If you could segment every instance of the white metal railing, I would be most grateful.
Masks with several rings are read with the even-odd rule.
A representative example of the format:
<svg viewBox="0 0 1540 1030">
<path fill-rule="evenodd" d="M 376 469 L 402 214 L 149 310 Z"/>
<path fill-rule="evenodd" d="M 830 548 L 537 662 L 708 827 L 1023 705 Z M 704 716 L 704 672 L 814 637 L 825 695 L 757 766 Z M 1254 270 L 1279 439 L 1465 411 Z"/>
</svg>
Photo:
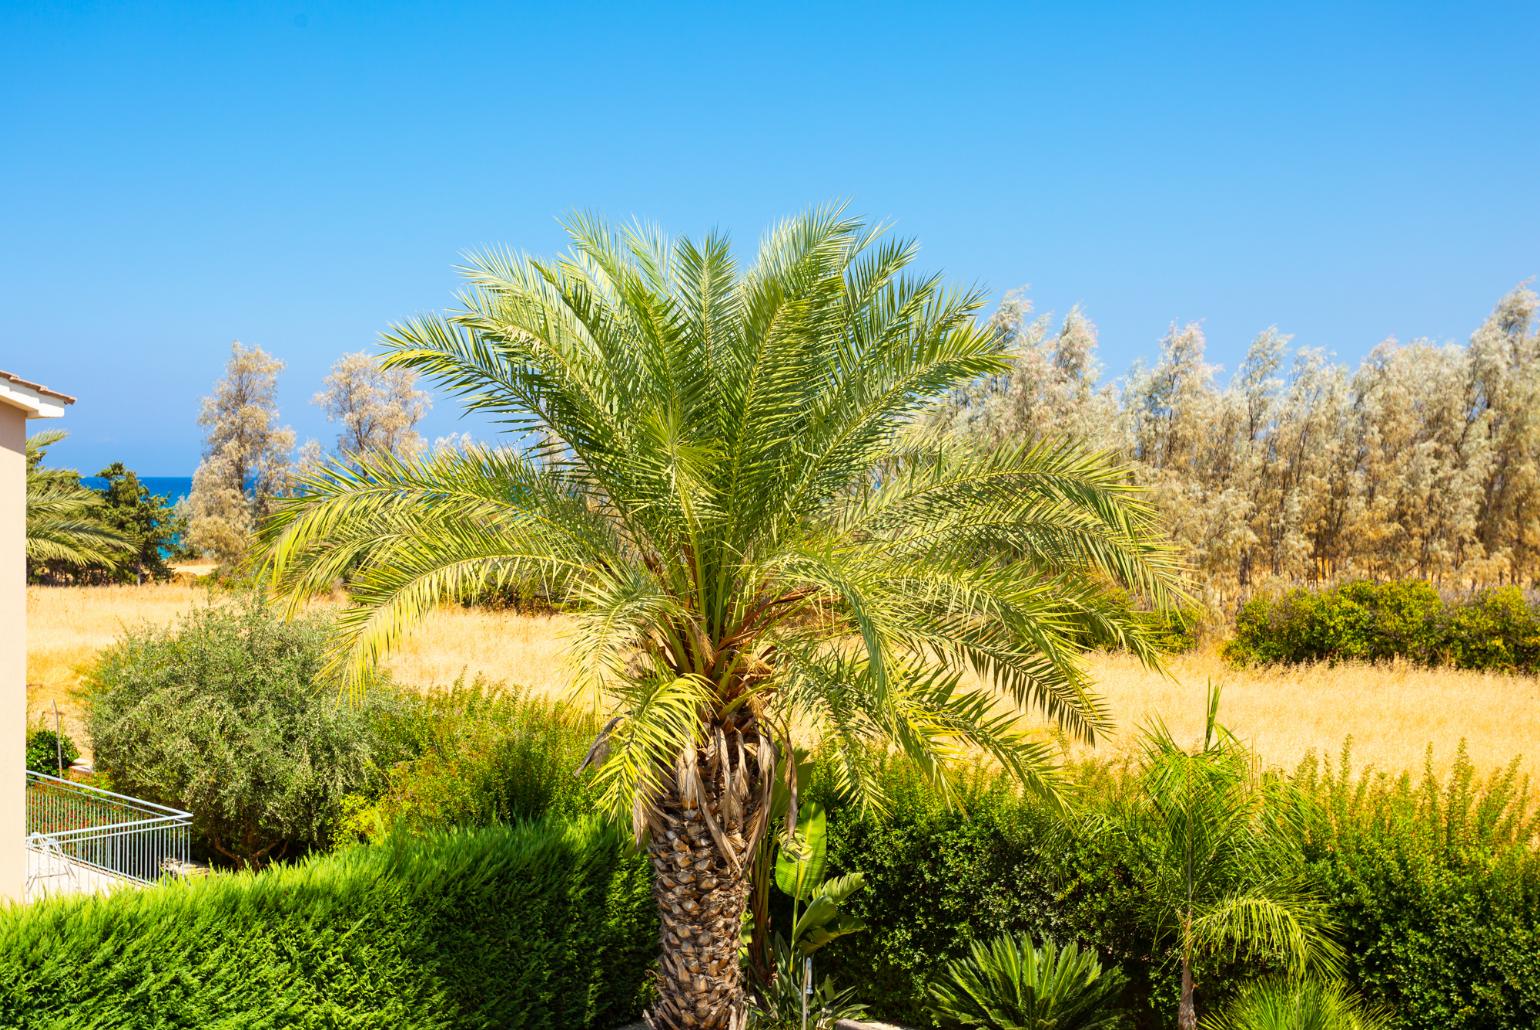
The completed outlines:
<svg viewBox="0 0 1540 1030">
<path fill-rule="evenodd" d="M 163 874 L 186 869 L 189 859 L 190 813 L 30 770 L 26 772 L 27 848 L 56 869 L 74 866 L 134 882 L 149 883 L 159 880 Z"/>
</svg>

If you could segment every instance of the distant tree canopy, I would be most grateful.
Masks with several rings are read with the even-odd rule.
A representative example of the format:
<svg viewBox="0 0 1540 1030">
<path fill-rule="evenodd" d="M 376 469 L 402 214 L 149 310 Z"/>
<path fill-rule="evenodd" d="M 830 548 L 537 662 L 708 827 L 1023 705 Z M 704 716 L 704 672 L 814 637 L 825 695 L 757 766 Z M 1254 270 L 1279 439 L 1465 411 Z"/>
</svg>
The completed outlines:
<svg viewBox="0 0 1540 1030">
<path fill-rule="evenodd" d="M 112 571 L 111 578 L 125 582 L 169 578 L 171 571 L 165 559 L 175 546 L 184 528 L 165 496 L 152 494 L 133 471 L 126 468 L 122 462 L 114 462 L 96 474 L 106 483 L 98 492 L 102 498 L 101 518 L 128 543 L 130 550 L 123 561 Z"/>
<path fill-rule="evenodd" d="M 344 354 L 333 366 L 324 383 L 325 388 L 312 399 L 339 428 L 336 448 L 343 455 L 391 454 L 403 457 L 413 457 L 422 450 L 424 442 L 416 428 L 430 406 L 428 394 L 416 387 L 417 375 L 413 370 L 402 368 L 384 368 L 378 358 L 363 352 Z"/>
<path fill-rule="evenodd" d="M 1020 352 L 1010 373 L 972 384 L 935 418 L 939 427 L 987 448 L 1026 438 L 1068 434 L 1129 459 L 1214 602 L 1228 604 L 1269 583 L 1417 577 L 1453 589 L 1514 584 L 1533 586 L 1540 577 L 1540 345 L 1536 293 L 1522 286 L 1503 297 L 1465 345 L 1384 341 L 1353 371 L 1311 348 L 1290 353 L 1290 338 L 1271 328 L 1258 335 L 1226 385 L 1205 360 L 1205 338 L 1199 325 L 1171 326 L 1153 366 L 1138 365 L 1115 385 L 1101 383 L 1094 326 L 1075 308 L 1055 331 L 1019 294 L 1008 295 L 993 321 Z"/>
<path fill-rule="evenodd" d="M 292 476 L 293 429 L 278 426 L 277 377 L 285 365 L 258 346 L 247 347 L 238 342 L 233 343 L 225 377 L 215 384 L 214 393 L 204 399 L 199 424 L 205 428 L 204 456 L 196 471 L 185 509 L 188 543 L 194 549 L 226 564 L 245 554 L 256 521 L 269 512 L 273 498 L 285 492 Z"/>
</svg>

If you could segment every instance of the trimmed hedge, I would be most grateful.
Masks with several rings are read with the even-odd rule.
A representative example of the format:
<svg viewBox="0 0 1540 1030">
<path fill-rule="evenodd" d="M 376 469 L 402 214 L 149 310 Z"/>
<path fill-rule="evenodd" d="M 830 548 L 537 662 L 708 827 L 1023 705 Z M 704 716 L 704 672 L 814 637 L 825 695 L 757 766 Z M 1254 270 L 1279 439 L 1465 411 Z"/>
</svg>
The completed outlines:
<svg viewBox="0 0 1540 1030">
<path fill-rule="evenodd" d="M 1243 606 L 1237 614 L 1235 635 L 1225 646 L 1225 657 L 1242 664 L 1287 664 L 1318 661 L 1405 659 L 1419 664 L 1526 673 L 1540 672 L 1540 607 L 1530 603 L 1516 586 L 1487 591 L 1462 601 L 1445 602 L 1430 584 L 1420 581 L 1378 583 L 1359 581 L 1320 591 L 1296 589 L 1276 598 L 1255 598 Z"/>
<path fill-rule="evenodd" d="M 0 1027 L 33 1030 L 199 1027 L 388 1028 L 611 1028 L 638 1017 L 657 941 L 647 862 L 621 835 L 590 820 L 577 823 L 548 822 L 393 840 L 258 873 L 224 874 L 99 898 L 66 898 L 0 911 Z"/>
<path fill-rule="evenodd" d="M 1324 887 L 1349 961 L 1344 976 L 1372 1002 L 1390 1007 L 1397 1028 L 1467 1030 L 1529 1030 L 1540 1025 L 1540 817 L 1532 809 L 1528 784 L 1511 774 L 1479 784 L 1464 757 L 1444 780 L 1358 776 L 1310 762 L 1292 775 L 1319 813 L 1287 857 Z M 928 1026 L 923 986 L 945 962 L 965 954 L 970 942 L 1009 933 L 1088 944 L 1130 976 L 1126 1005 L 1137 1028 L 1170 1027 L 1176 1010 L 1177 971 L 1172 955 L 1153 953 L 1155 910 L 1129 874 L 1143 858 L 1114 836 L 1069 826 L 1046 804 L 982 780 L 963 796 L 966 811 L 947 811 L 916 778 L 889 769 L 894 807 L 886 817 L 841 804 L 823 781 L 807 792 L 829 809 L 830 865 L 835 872 L 863 871 L 867 886 L 847 904 L 868 929 L 831 943 L 816 959 L 816 974 L 856 987 L 877 1017 L 913 1026 Z M 1202 1011 L 1215 1012 L 1240 988 L 1271 970 L 1234 961 L 1226 968 L 1205 970 L 1198 995 Z M 1125 781 L 1102 765 L 1081 770 L 1088 816 L 1115 803 Z"/>
</svg>

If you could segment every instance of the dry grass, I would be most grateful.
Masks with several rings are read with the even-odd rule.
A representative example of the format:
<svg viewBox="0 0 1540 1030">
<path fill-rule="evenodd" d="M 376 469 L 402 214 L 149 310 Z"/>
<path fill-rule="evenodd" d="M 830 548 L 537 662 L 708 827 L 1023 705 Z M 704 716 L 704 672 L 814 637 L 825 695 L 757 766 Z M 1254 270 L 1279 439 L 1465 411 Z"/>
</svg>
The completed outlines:
<svg viewBox="0 0 1540 1030">
<path fill-rule="evenodd" d="M 1222 719 L 1270 763 L 1290 766 L 1310 750 L 1335 754 L 1351 735 L 1356 764 L 1391 770 L 1420 770 L 1428 744 L 1434 746 L 1436 767 L 1447 768 L 1463 738 L 1478 769 L 1495 770 L 1522 753 L 1533 770 L 1540 747 L 1540 680 L 1459 671 L 1361 665 L 1270 670 L 1232 670 L 1211 652 L 1174 659 L 1167 679 L 1122 655 L 1093 656 L 1091 670 L 1117 721 L 1119 731 L 1098 749 L 1102 754 L 1126 753 L 1140 724 L 1158 715 L 1183 739 L 1201 734 L 1206 686 L 1210 680 L 1224 685 Z M 188 584 L 149 587 L 33 588 L 29 591 L 29 707 L 34 718 L 57 701 L 70 729 L 79 729 L 73 692 L 89 659 L 128 626 L 140 623 L 166 624 L 210 595 L 206 589 Z M 397 681 L 425 686 L 448 684 L 462 674 L 518 683 L 550 696 L 562 696 L 567 682 L 561 656 L 563 619 L 446 608 L 435 614 L 389 661 Z"/>
<path fill-rule="evenodd" d="M 28 634 L 28 724 L 46 716 L 51 725 L 53 705 L 57 704 L 67 731 L 84 745 L 78 717 L 79 708 L 75 696 L 82 675 L 98 652 L 114 642 L 125 628 L 146 623 L 164 625 L 210 596 L 207 588 L 181 583 L 149 586 L 60 587 L 29 587 L 27 604 Z"/>
<path fill-rule="evenodd" d="M 1521 755 L 1532 772 L 1540 755 L 1540 679 L 1405 665 L 1373 666 L 1360 664 L 1236 670 L 1210 651 L 1172 659 L 1169 678 L 1146 670 L 1127 655 L 1099 655 L 1092 659 L 1092 672 L 1118 723 L 1117 733 L 1097 750 L 1116 754 L 1132 748 L 1136 729 L 1156 716 L 1164 720 L 1180 740 L 1195 740 L 1202 736 L 1208 682 L 1222 685 L 1220 719 L 1269 763 L 1290 767 L 1310 751 L 1335 756 L 1350 736 L 1355 767 L 1421 771 L 1429 744 L 1433 747 L 1435 769 L 1447 771 L 1463 739 L 1478 770 L 1496 770 Z"/>
</svg>

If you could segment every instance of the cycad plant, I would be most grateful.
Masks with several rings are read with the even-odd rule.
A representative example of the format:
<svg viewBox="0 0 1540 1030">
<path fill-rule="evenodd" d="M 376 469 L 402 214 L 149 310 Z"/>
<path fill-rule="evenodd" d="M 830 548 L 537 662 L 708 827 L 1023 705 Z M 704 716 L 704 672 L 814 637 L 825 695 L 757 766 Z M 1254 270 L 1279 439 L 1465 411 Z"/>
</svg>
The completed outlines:
<svg viewBox="0 0 1540 1030">
<path fill-rule="evenodd" d="M 972 942 L 968 956 L 949 965 L 944 975 L 931 984 L 929 991 L 932 1011 L 942 1026 L 978 1030 L 1105 1030 L 1122 1024 L 1115 1007 L 1126 981 L 1120 970 L 1103 968 L 1095 953 L 1071 943 L 1062 947 L 1049 940 L 1039 947 L 1029 937 L 1000 937 L 989 943 Z"/>
<path fill-rule="evenodd" d="M 875 746 L 898 746 L 944 786 L 949 761 L 962 754 L 987 756 L 1026 782 L 1047 785 L 1052 753 L 1019 727 L 1019 710 L 1038 709 L 1073 735 L 1091 740 L 1106 720 L 1076 654 L 1086 641 L 1121 645 L 1154 659 L 1141 624 L 1108 595 L 1119 584 L 1158 606 L 1174 600 L 1178 566 L 1125 472 L 1103 457 L 1049 443 L 986 454 L 948 453 L 908 435 L 916 414 L 957 386 L 1007 368 L 1006 341 L 979 321 L 980 295 L 906 272 L 915 248 L 831 209 L 785 221 L 766 236 L 751 266 L 740 268 L 725 237 L 673 240 L 645 227 L 616 231 L 586 216 L 570 222 L 571 252 L 552 261 L 494 251 L 470 258 L 456 311 L 399 324 L 384 335 L 388 366 L 413 369 L 507 428 L 507 447 L 444 450 L 416 461 L 371 455 L 315 472 L 265 529 L 272 584 L 293 603 L 351 577 L 332 667 L 355 678 L 436 603 L 491 588 L 532 587 L 561 600 L 578 618 L 570 652 L 579 682 L 604 700 L 612 714 L 590 757 L 606 803 L 629 816 L 654 861 L 662 946 L 653 1027 L 741 1027 L 746 1010 L 738 953 L 750 860 L 768 827 L 771 783 L 793 774 L 792 727 L 815 727 L 840 760 L 841 786 L 877 805 L 884 799 L 867 757 Z"/>
<path fill-rule="evenodd" d="M 1298 976 L 1312 968 L 1333 972 L 1341 958 L 1325 908 L 1293 855 L 1307 803 L 1282 783 L 1262 781 L 1250 756 L 1236 738 L 1216 722 L 1220 691 L 1210 688 L 1203 744 L 1192 751 L 1181 746 L 1162 723 L 1146 731 L 1143 765 L 1132 801 L 1116 816 L 1116 831 L 1128 834 L 1144 861 L 1134 870 L 1161 915 L 1158 931 L 1162 943 L 1173 943 L 1180 961 L 1181 987 L 1177 1024 L 1179 1030 L 1196 1030 L 1195 971 L 1201 963 L 1225 954 L 1281 964 Z"/>
<path fill-rule="evenodd" d="M 128 557 L 132 545 L 103 519 L 101 495 L 81 484 L 79 474 L 71 470 L 46 468 L 42 464 L 48 449 L 66 436 L 63 431 L 54 430 L 31 435 L 26 442 L 27 487 L 26 496 L 26 556 L 30 565 L 81 568 L 91 566 L 112 568 Z"/>
</svg>

